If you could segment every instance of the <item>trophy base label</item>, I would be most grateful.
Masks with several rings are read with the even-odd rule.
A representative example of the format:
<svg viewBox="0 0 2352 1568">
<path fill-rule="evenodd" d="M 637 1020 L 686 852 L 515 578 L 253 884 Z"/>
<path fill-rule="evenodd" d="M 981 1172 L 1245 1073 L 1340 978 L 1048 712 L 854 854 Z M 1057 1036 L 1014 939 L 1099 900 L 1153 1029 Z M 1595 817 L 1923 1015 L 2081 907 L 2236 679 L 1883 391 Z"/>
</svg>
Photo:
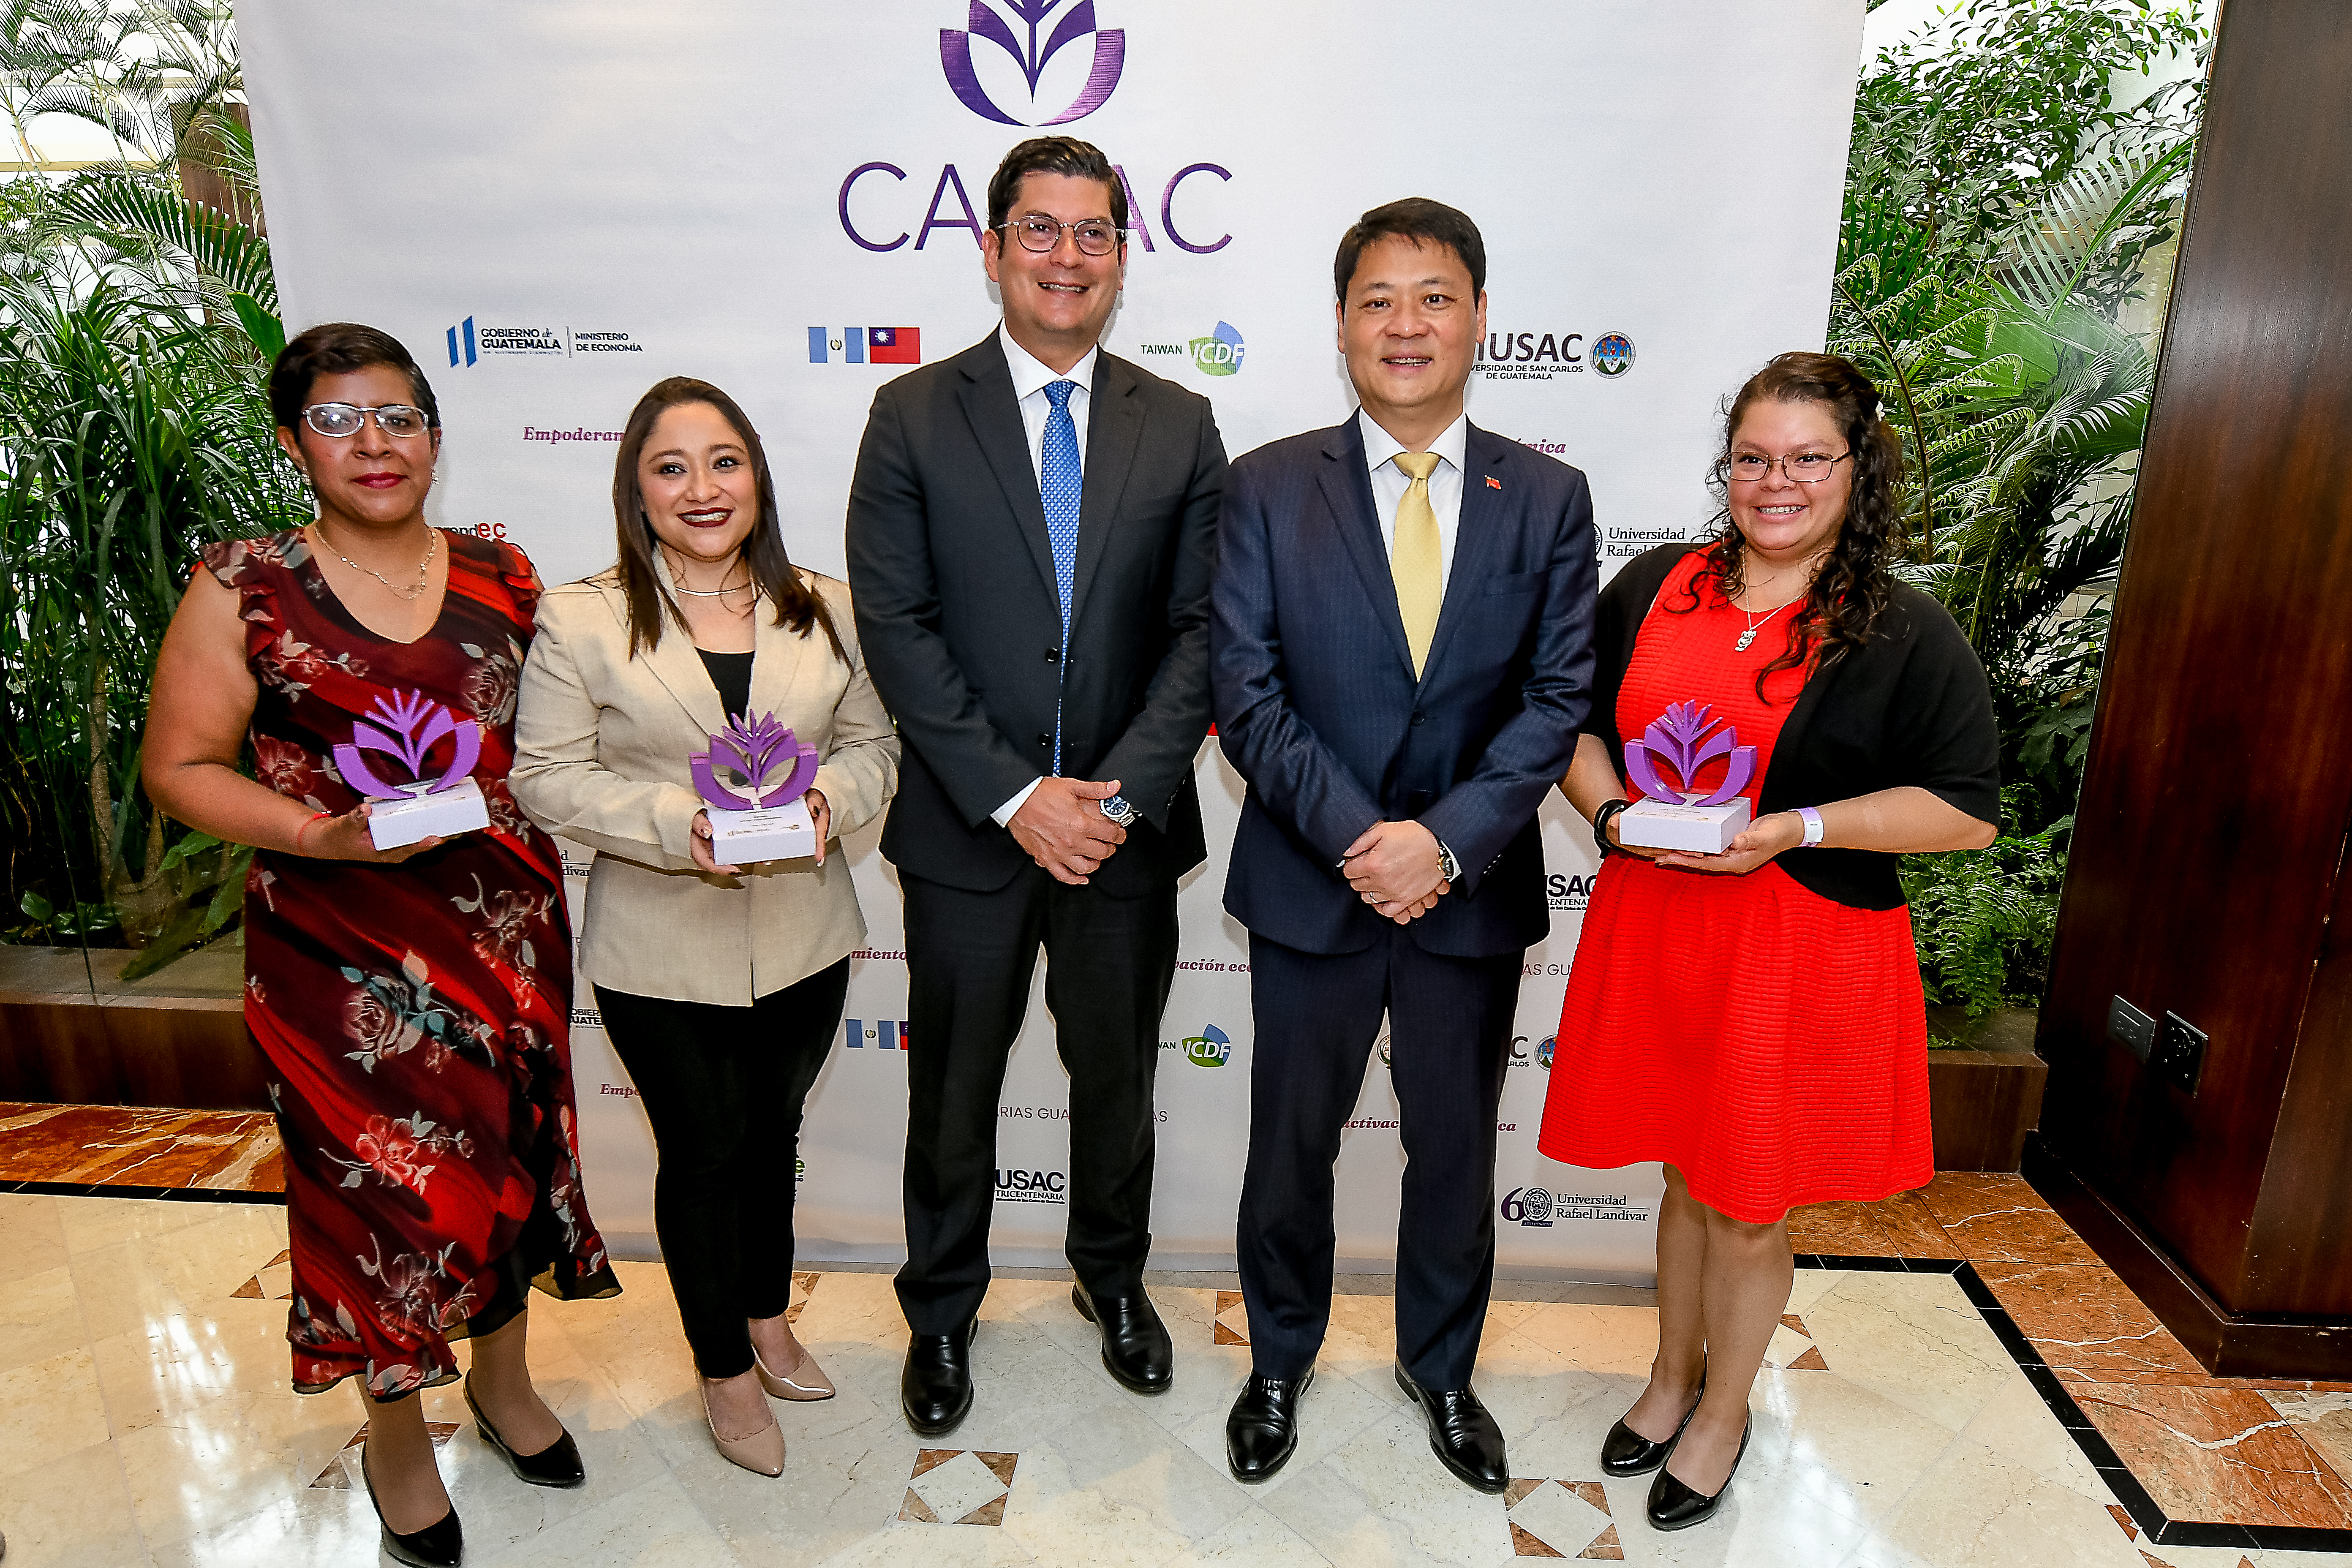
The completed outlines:
<svg viewBox="0 0 2352 1568">
<path fill-rule="evenodd" d="M 816 851 L 814 823 L 803 801 L 796 798 L 783 805 L 755 810 L 733 811 L 711 807 L 706 809 L 712 830 L 711 847 L 713 860 L 721 865 L 741 865 L 812 857 Z"/>
<path fill-rule="evenodd" d="M 1618 837 L 1626 846 L 1712 855 L 1722 853 L 1750 823 L 1750 804 L 1743 795 L 1721 805 L 1702 806 L 1643 798 L 1618 815 L 1614 821 Z"/>
<path fill-rule="evenodd" d="M 430 837 L 445 837 L 490 826 L 486 801 L 475 779 L 468 777 L 448 789 L 399 798 L 372 800 L 368 824 L 372 843 L 379 851 L 405 847 Z"/>
</svg>

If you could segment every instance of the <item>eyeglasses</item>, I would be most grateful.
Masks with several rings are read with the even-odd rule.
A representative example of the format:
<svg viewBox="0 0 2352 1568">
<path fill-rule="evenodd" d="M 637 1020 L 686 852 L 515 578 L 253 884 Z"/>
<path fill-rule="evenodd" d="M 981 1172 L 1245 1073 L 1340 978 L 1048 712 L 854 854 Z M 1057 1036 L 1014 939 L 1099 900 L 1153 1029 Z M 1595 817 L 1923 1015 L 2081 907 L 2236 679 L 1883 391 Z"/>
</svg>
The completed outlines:
<svg viewBox="0 0 2352 1568">
<path fill-rule="evenodd" d="M 1128 232 L 1100 219 L 1074 224 L 1063 224 L 1044 216 L 1032 215 L 1001 226 L 1013 234 L 1024 248 L 1034 253 L 1051 253 L 1056 247 L 1065 229 L 1072 232 L 1078 249 L 1087 256 L 1099 257 L 1110 254 Z"/>
<path fill-rule="evenodd" d="M 397 404 L 369 407 L 332 402 L 310 405 L 303 410 L 304 422 L 315 432 L 327 437 L 348 437 L 359 433 L 371 415 L 379 431 L 387 437 L 404 438 L 424 435 L 431 426 L 425 411 L 412 405 Z"/>
<path fill-rule="evenodd" d="M 1837 464 L 1853 455 L 1850 452 L 1834 456 L 1815 452 L 1802 452 L 1769 458 L 1756 453 L 1737 453 L 1728 459 L 1728 477 L 1739 482 L 1759 482 L 1767 479 L 1777 466 L 1793 482 L 1814 485 L 1829 477 Z"/>
</svg>

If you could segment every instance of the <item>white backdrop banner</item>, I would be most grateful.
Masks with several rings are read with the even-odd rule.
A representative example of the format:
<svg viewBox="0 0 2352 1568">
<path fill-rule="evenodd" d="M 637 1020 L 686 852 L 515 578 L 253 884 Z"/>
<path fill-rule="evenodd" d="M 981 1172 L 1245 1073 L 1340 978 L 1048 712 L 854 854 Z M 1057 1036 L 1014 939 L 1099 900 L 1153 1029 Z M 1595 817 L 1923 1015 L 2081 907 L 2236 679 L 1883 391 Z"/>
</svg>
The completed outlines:
<svg viewBox="0 0 2352 1568">
<path fill-rule="evenodd" d="M 874 0 L 850 6 L 753 0 L 413 3 L 392 27 L 306 0 L 242 0 L 237 11 L 287 325 L 358 319 L 399 335 L 432 377 L 447 424 L 434 520 L 520 543 L 550 582 L 590 574 L 613 560 L 612 450 L 636 395 L 660 376 L 689 373 L 727 387 L 758 425 L 775 468 L 789 550 L 810 567 L 842 573 L 844 501 L 866 409 L 879 383 L 980 340 L 999 315 L 976 252 L 989 174 L 1028 127 L 1056 126 L 1104 147 L 1130 191 L 1129 272 L 1106 345 L 1212 398 L 1230 452 L 1346 417 L 1352 405 L 1334 338 L 1330 256 L 1362 210 L 1408 194 L 1451 202 L 1478 221 L 1489 249 L 1490 332 L 1469 400 L 1473 420 L 1585 469 L 1594 490 L 1604 569 L 1706 524 L 1706 469 L 1721 399 L 1769 354 L 1822 344 L 1864 7 L 1860 0 L 1494 0 L 1433 40 L 1426 6 L 1403 1 Z M 1245 934 L 1221 911 L 1222 872 L 1243 788 L 1211 741 L 1198 763 L 1212 856 L 1182 888 L 1181 962 L 1163 1032 L 1154 1228 L 1160 1267 L 1231 1267 L 1252 1047 Z M 1497 1160 L 1501 1266 L 1508 1272 L 1645 1280 L 1652 1270 L 1656 1167 L 1596 1173 L 1553 1164 L 1535 1152 L 1556 1019 L 1594 862 L 1589 833 L 1555 797 L 1544 817 L 1554 928 L 1528 955 Z M 898 887 L 869 831 L 849 845 L 872 936 L 855 963 L 843 1033 L 810 1100 L 799 1170 L 801 1253 L 814 1259 L 900 1257 L 906 984 Z M 1068 1094 L 1043 1005 L 1040 988 L 1002 1094 L 995 1256 L 1005 1264 L 1058 1261 L 1066 1198 Z M 576 1013 L 575 1050 L 593 1208 L 617 1250 L 650 1256 L 653 1148 L 627 1080 L 586 1008 Z M 1339 1253 L 1362 1268 L 1393 1259 L 1400 1153 L 1396 1101 L 1376 1050 L 1340 1158 Z"/>
</svg>

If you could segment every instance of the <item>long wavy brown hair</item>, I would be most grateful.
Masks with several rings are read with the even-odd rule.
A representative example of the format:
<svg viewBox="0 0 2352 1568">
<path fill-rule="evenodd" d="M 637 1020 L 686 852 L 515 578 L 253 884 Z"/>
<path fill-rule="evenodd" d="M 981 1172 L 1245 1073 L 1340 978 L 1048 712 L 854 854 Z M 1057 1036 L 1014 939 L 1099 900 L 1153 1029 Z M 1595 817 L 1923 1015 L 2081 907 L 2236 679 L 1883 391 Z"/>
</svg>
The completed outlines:
<svg viewBox="0 0 2352 1568">
<path fill-rule="evenodd" d="M 1711 470 L 1710 485 L 1720 501 L 1716 534 L 1706 549 L 1706 565 L 1686 585 L 1687 604 L 1668 606 L 1671 613 L 1690 613 L 1700 605 L 1699 584 L 1709 581 L 1727 599 L 1744 590 L 1745 542 L 1727 504 L 1731 449 L 1747 412 L 1759 401 L 1821 404 L 1830 410 L 1854 459 L 1848 508 L 1836 540 L 1810 585 L 1804 607 L 1791 622 L 1785 649 L 1759 671 L 1755 684 L 1761 699 L 1767 676 L 1813 660 L 1818 670 L 1867 643 L 1891 603 L 1895 582 L 1891 564 L 1908 541 L 1902 511 L 1905 463 L 1899 437 L 1882 416 L 1878 388 L 1859 368 L 1839 355 L 1794 352 L 1777 355 L 1743 384 L 1726 409 L 1721 446 Z"/>
<path fill-rule="evenodd" d="M 805 637 L 813 626 L 822 627 L 836 658 L 847 664 L 849 658 L 822 595 L 808 585 L 790 560 L 782 537 L 779 510 L 769 465 L 760 437 L 737 403 L 714 384 L 678 375 L 656 383 L 633 408 L 616 453 L 613 490 L 619 554 L 614 570 L 629 605 L 630 656 L 656 647 L 667 625 L 674 622 L 682 632 L 687 625 L 675 600 L 663 586 L 654 560 L 659 543 L 646 512 L 637 469 L 642 450 L 662 412 L 676 406 L 702 403 L 713 408 L 728 422 L 749 452 L 757 485 L 759 517 L 741 550 L 757 594 L 774 606 L 774 622 Z"/>
</svg>

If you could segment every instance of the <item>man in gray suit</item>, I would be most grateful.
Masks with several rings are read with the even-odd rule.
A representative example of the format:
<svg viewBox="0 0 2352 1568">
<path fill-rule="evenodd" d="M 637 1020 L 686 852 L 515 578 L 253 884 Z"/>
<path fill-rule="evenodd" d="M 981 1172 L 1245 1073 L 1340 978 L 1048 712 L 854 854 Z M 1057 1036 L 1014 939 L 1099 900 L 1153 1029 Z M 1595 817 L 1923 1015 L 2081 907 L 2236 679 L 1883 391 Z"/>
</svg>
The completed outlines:
<svg viewBox="0 0 2352 1568">
<path fill-rule="evenodd" d="M 909 984 L 907 1040 L 909 1110 L 904 1193 L 909 1256 L 897 1286 L 912 1334 L 900 1392 L 908 1424 L 925 1436 L 950 1431 L 972 1405 L 969 1349 L 987 1286 L 998 1099 L 1041 945 L 1049 959 L 1046 995 L 1071 1087 L 1067 1242 L 1076 1310 L 1100 1327 L 1105 1366 L 1127 1387 L 1151 1394 L 1169 1386 L 1173 1352 L 1143 1287 L 1154 1154 L 1152 1101 L 1158 1040 L 1176 956 L 1176 879 L 1205 857 L 1192 763 L 1208 726 L 1207 601 L 1225 457 L 1208 402 L 1097 348 L 1124 279 L 1127 198 L 1113 164 L 1087 142 L 1048 135 L 1013 148 L 991 182 L 983 261 L 1003 300 L 1001 330 L 965 352 L 889 382 L 877 396 L 857 461 L 847 520 L 848 568 L 863 653 L 904 743 L 902 780 L 881 844 L 902 875 Z"/>
</svg>

